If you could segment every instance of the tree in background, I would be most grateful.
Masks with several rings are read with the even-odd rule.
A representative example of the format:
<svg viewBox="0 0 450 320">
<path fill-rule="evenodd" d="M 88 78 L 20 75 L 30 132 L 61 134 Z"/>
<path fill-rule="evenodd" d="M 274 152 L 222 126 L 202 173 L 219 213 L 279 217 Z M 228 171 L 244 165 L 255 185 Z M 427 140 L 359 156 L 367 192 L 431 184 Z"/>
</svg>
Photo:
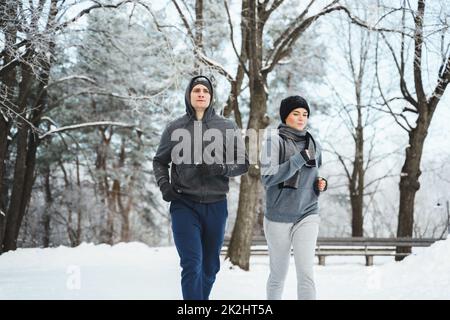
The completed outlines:
<svg viewBox="0 0 450 320">
<path fill-rule="evenodd" d="M 383 144 L 378 141 L 382 138 L 377 138 L 377 130 L 383 131 L 379 126 L 384 114 L 374 109 L 376 98 L 375 60 L 376 34 L 353 24 L 349 19 L 338 19 L 327 24 L 330 30 L 336 30 L 336 41 L 332 43 L 334 58 L 327 63 L 331 71 L 332 79 L 328 76 L 327 85 L 332 91 L 336 101 L 327 113 L 331 120 L 324 144 L 342 166 L 341 174 L 337 176 L 333 185 L 341 196 L 340 185 L 346 185 L 351 213 L 351 237 L 364 237 L 364 218 L 375 199 L 379 184 L 384 179 L 394 176 L 388 166 L 386 160 L 393 150 L 381 150 Z M 374 13 L 365 7 L 353 9 L 364 21 L 368 21 Z M 383 174 L 377 177 L 368 174 L 370 170 L 380 164 L 382 161 L 384 165 Z M 352 145 L 343 142 L 343 131 L 351 137 Z"/>
<path fill-rule="evenodd" d="M 49 91 L 53 85 L 70 81 L 90 81 L 89 78 L 72 75 L 59 79 L 52 79 L 51 74 L 56 61 L 61 58 L 56 56 L 57 44 L 61 36 L 71 27 L 91 12 L 101 8 L 115 9 L 135 1 L 119 1 L 115 3 L 85 2 L 84 9 L 76 6 L 82 2 L 68 4 L 63 1 L 52 0 L 48 1 L 43 0 L 38 2 L 28 1 L 3 1 L 0 5 L 1 17 L 0 21 L 2 36 L 5 40 L 1 49 L 0 82 L 1 113 L 0 122 L 0 193 L 1 197 L 0 210 L 0 252 L 14 250 L 17 246 L 17 241 L 21 225 L 28 208 L 36 175 L 36 162 L 39 148 L 44 140 L 53 135 L 86 127 L 106 126 L 111 127 L 134 127 L 120 122 L 74 124 L 72 121 L 69 126 L 55 128 L 55 123 L 46 114 L 60 107 L 60 101 L 50 101 Z M 49 121 L 53 126 L 50 131 L 45 132 Z M 47 192 L 47 199 L 50 204 L 53 198 Z M 75 12 L 75 16 L 70 17 L 67 12 Z M 43 223 L 48 227 L 48 222 Z"/>
<path fill-rule="evenodd" d="M 424 144 L 433 116 L 450 80 L 450 49 L 448 35 L 449 23 L 445 20 L 448 15 L 448 9 L 443 2 L 431 4 L 422 0 L 418 0 L 414 7 L 408 2 L 402 0 L 400 8 L 393 10 L 387 7 L 382 7 L 388 14 L 387 22 L 396 25 L 401 21 L 401 29 L 396 33 L 386 34 L 380 30 L 379 35 L 392 58 L 393 69 L 396 70 L 396 78 L 399 86 L 400 96 L 387 97 L 382 74 L 377 71 L 377 77 L 381 98 L 389 113 L 393 115 L 398 125 L 408 133 L 408 145 L 405 151 L 405 157 L 400 176 L 400 194 L 397 237 L 412 237 L 413 233 L 415 196 L 420 187 L 419 178 L 421 174 L 421 162 Z M 432 70 L 424 61 L 426 55 L 439 63 Z M 400 247 L 396 249 L 398 253 L 411 253 L 411 247 Z M 440 43 L 438 49 L 431 43 Z M 396 103 L 399 99 L 404 104 Z M 402 256 L 395 259 L 401 260 Z M 400 112 L 395 110 L 402 108 Z M 408 85 L 411 81 L 413 85 Z"/>
<path fill-rule="evenodd" d="M 15 249 L 20 228 L 31 194 L 34 177 L 37 147 L 40 143 L 37 130 L 47 105 L 47 87 L 55 50 L 55 35 L 63 26 L 57 23 L 58 15 L 61 9 L 58 5 L 58 1 L 41 1 L 37 3 L 22 1 L 3 1 L 0 5 L 0 21 L 2 36 L 5 41 L 1 50 L 2 62 L 0 72 L 0 97 L 1 101 L 0 134 L 0 193 L 1 197 L 0 210 L 0 252 Z"/>
</svg>

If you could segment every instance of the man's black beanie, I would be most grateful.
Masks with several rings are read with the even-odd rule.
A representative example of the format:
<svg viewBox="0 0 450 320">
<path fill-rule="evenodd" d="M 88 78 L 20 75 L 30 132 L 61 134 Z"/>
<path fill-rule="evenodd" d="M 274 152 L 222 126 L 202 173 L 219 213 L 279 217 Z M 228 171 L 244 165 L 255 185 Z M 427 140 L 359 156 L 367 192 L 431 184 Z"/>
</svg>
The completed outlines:
<svg viewBox="0 0 450 320">
<path fill-rule="evenodd" d="M 207 77 L 203 76 L 198 76 L 193 78 L 190 85 L 190 91 L 189 89 L 190 93 L 194 87 L 199 84 L 203 85 L 208 88 L 209 91 L 212 99 L 213 91 L 211 82 Z"/>
<path fill-rule="evenodd" d="M 310 115 L 310 110 L 309 106 L 307 102 L 303 97 L 297 95 L 295 96 L 290 96 L 282 100 L 280 106 L 280 117 L 282 122 L 285 123 L 285 120 L 292 110 L 299 108 L 303 108 L 307 110 L 308 114 L 308 119 Z"/>
</svg>

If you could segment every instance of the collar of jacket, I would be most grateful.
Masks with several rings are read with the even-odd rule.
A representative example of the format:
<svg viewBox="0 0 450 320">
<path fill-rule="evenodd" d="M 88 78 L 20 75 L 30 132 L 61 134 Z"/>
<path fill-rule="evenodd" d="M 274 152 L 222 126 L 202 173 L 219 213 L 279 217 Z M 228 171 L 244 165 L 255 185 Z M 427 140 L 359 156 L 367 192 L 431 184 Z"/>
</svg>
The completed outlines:
<svg viewBox="0 0 450 320">
<path fill-rule="evenodd" d="M 279 135 L 283 137 L 285 139 L 290 139 L 296 142 L 305 140 L 307 132 L 307 130 L 298 130 L 294 129 L 283 123 L 281 123 L 278 127 L 278 131 Z"/>
</svg>

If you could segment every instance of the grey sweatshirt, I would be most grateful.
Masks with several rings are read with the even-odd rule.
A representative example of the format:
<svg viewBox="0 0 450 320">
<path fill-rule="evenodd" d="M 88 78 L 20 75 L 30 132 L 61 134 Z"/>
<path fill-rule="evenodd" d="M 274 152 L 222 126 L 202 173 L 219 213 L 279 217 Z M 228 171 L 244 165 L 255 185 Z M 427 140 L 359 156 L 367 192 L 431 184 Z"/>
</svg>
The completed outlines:
<svg viewBox="0 0 450 320">
<path fill-rule="evenodd" d="M 315 185 L 318 175 L 318 169 L 321 165 L 321 145 L 316 140 L 316 151 L 317 167 L 305 167 L 306 162 L 299 152 L 290 157 L 286 162 L 279 163 L 280 144 L 283 143 L 282 138 L 277 134 L 268 136 L 262 147 L 261 156 L 261 179 L 266 191 L 266 206 L 265 215 L 267 219 L 278 222 L 295 223 L 312 214 L 318 214 L 318 199 L 319 193 L 315 187 Z M 300 177 L 298 189 L 288 188 L 280 188 L 279 184 L 291 178 L 299 170 Z M 296 143 L 301 151 L 304 147 L 305 141 L 300 141 Z"/>
<path fill-rule="evenodd" d="M 159 188 L 166 182 L 170 182 L 175 191 L 181 196 L 196 202 L 205 203 L 211 203 L 222 200 L 226 198 L 226 194 L 229 190 L 229 177 L 239 176 L 247 172 L 249 166 L 248 157 L 245 150 L 245 144 L 240 134 L 236 137 L 237 141 L 233 144 L 230 140 L 226 139 L 226 130 L 239 130 L 237 126 L 234 122 L 216 114 L 214 108 L 210 105 L 206 110 L 202 121 L 197 121 L 195 117 L 195 112 L 190 103 L 190 83 L 186 90 L 185 96 L 186 114 L 181 117 L 170 122 L 162 133 L 160 144 L 153 159 L 153 168 L 155 177 Z M 214 129 L 219 130 L 223 137 L 223 154 L 217 155 L 224 167 L 223 175 L 209 176 L 202 175 L 195 161 L 195 155 L 202 154 L 207 145 L 203 140 L 201 135 L 197 137 L 194 131 L 198 132 L 207 130 L 208 129 Z M 188 131 L 189 135 L 192 139 L 190 144 L 191 152 L 191 159 L 186 163 L 177 163 L 177 154 L 172 154 L 172 150 L 178 143 L 178 139 L 172 139 L 172 134 L 177 129 L 183 129 Z M 225 152 L 228 145 L 234 146 L 234 157 L 233 161 L 227 161 Z M 196 149 L 194 139 L 202 139 L 199 145 L 199 150 Z M 171 168 L 171 173 L 169 178 L 169 164 Z"/>
</svg>

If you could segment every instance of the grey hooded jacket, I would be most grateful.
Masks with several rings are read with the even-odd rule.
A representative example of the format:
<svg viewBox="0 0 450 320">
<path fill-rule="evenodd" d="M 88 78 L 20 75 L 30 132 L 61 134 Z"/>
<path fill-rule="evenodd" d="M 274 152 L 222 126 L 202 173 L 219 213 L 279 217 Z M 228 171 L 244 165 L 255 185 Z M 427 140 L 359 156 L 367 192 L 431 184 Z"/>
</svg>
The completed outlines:
<svg viewBox="0 0 450 320">
<path fill-rule="evenodd" d="M 243 140 L 239 129 L 235 123 L 223 117 L 216 114 L 214 109 L 211 105 L 207 108 L 201 121 L 196 121 L 195 112 L 190 103 L 190 91 L 192 82 L 198 77 L 194 77 L 187 87 L 185 95 L 186 114 L 174 120 L 168 124 L 162 134 L 160 143 L 153 161 L 153 168 L 158 187 L 166 182 L 170 182 L 175 191 L 183 197 L 199 203 L 212 203 L 225 199 L 229 188 L 229 177 L 241 175 L 248 171 L 249 164 Z M 198 132 L 205 133 L 208 129 L 216 135 L 219 130 L 223 138 L 223 147 L 222 154 L 214 154 L 214 159 L 219 159 L 215 162 L 223 164 L 223 175 L 202 175 L 198 165 L 206 162 L 194 163 L 195 157 L 199 156 L 209 144 L 205 143 L 206 137 L 198 136 Z M 189 144 L 191 149 L 189 160 L 184 162 L 180 159 L 185 155 L 172 152 L 174 147 L 180 142 L 177 134 L 171 135 L 178 129 L 184 129 L 191 139 Z M 232 160 L 226 157 L 227 147 L 232 149 Z M 169 164 L 171 168 L 171 173 L 169 179 Z M 211 91 L 211 102 L 214 95 Z M 230 132 L 234 132 L 234 136 L 230 136 Z"/>
<path fill-rule="evenodd" d="M 296 223 L 311 214 L 318 214 L 318 202 L 319 192 L 315 186 L 318 175 L 318 169 L 321 165 L 322 161 L 320 144 L 316 142 L 316 151 L 317 167 L 306 167 L 306 162 L 299 152 L 296 153 L 284 162 L 280 163 L 280 147 L 283 142 L 281 137 L 277 134 L 267 136 L 261 152 L 261 178 L 266 191 L 266 206 L 265 215 L 267 219 L 277 222 Z M 284 182 L 294 176 L 298 172 L 300 176 L 297 189 L 293 188 L 280 187 L 280 183 Z M 305 142 L 300 140 L 297 146 L 299 150 L 303 150 Z"/>
</svg>

